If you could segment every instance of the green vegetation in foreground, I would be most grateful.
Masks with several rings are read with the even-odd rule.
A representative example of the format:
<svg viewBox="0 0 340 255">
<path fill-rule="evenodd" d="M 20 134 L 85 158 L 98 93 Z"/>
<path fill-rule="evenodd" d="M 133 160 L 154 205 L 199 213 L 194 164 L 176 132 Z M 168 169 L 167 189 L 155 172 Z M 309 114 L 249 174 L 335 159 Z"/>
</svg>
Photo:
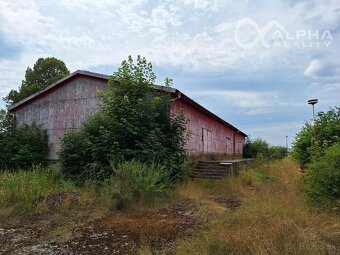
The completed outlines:
<svg viewBox="0 0 340 255">
<path fill-rule="evenodd" d="M 22 215 L 34 213 L 44 209 L 34 202 L 41 197 L 62 192 L 78 191 L 74 184 L 63 179 L 50 169 L 45 169 L 37 167 L 34 167 L 30 170 L 11 172 L 7 172 L 7 171 L 0 173 L 0 216 L 9 215 Z"/>
<path fill-rule="evenodd" d="M 50 201 L 53 203 L 58 203 L 56 208 L 52 208 L 53 212 L 73 210 L 82 210 L 88 208 L 96 208 L 104 212 L 108 212 L 120 209 L 129 209 L 138 208 L 141 204 L 143 208 L 157 206 L 155 201 L 160 197 L 169 197 L 169 189 L 171 186 L 169 179 L 169 172 L 165 171 L 164 167 L 157 164 L 148 164 L 133 160 L 118 164 L 112 163 L 111 168 L 114 174 L 108 179 L 102 182 L 88 181 L 81 185 L 77 185 L 73 182 L 65 178 L 58 170 L 54 170 L 38 167 L 34 167 L 28 170 L 21 170 L 14 172 L 5 171 L 0 174 L 0 217 L 19 216 L 29 215 L 37 213 L 43 213 L 51 210 L 50 206 L 45 198 L 56 196 L 57 201 Z M 76 194 L 76 203 L 72 205 L 67 197 L 68 194 Z M 58 196 L 66 194 L 66 199 L 58 200 Z"/>
</svg>

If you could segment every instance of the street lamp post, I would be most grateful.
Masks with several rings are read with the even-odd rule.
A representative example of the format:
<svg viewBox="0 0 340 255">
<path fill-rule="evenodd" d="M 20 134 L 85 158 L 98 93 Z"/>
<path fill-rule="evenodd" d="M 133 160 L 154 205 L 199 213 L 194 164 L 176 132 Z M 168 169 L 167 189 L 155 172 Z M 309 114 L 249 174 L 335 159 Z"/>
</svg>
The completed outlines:
<svg viewBox="0 0 340 255">
<path fill-rule="evenodd" d="M 286 134 L 286 154 L 288 157 L 288 137 Z"/>
<path fill-rule="evenodd" d="M 308 104 L 311 104 L 312 105 L 313 113 L 313 119 L 314 135 L 314 145 L 316 145 L 317 138 L 316 133 L 315 118 L 315 116 L 314 105 L 318 103 L 318 99 L 310 99 L 312 100 L 308 100 Z"/>
</svg>

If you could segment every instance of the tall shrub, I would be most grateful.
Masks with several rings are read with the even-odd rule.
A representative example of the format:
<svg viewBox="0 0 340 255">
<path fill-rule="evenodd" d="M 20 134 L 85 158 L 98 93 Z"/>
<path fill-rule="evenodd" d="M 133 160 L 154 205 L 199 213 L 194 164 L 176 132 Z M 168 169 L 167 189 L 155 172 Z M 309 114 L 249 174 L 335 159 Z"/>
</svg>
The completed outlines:
<svg viewBox="0 0 340 255">
<path fill-rule="evenodd" d="M 292 157 L 302 165 L 305 165 L 312 162 L 313 157 L 323 156 L 325 149 L 330 147 L 334 144 L 340 143 L 340 108 L 336 107 L 326 112 L 319 112 L 315 119 L 315 123 L 317 134 L 317 142 L 314 146 L 314 140 L 313 125 L 307 122 L 302 128 L 300 132 L 296 136 L 293 146 Z"/>
<path fill-rule="evenodd" d="M 309 198 L 314 202 L 318 204 L 329 204 L 340 198 L 340 144 L 336 144 L 331 147 L 327 148 L 323 156 L 319 157 L 310 164 L 308 170 L 304 176 L 304 181 L 305 185 L 304 189 Z"/>
<path fill-rule="evenodd" d="M 152 65 L 143 58 L 138 56 L 136 64 L 130 56 L 112 76 L 109 81 L 109 90 L 98 92 L 103 101 L 100 111 L 94 116 L 89 118 L 77 134 L 64 136 L 60 157 L 64 173 L 69 176 L 80 180 L 89 179 L 107 179 L 112 172 L 109 161 L 121 162 L 135 159 L 141 162 L 154 162 L 164 165 L 166 170 L 170 173 L 171 178 L 180 178 L 184 176 L 183 166 L 186 156 L 185 146 L 186 142 L 186 120 L 183 115 L 174 116 L 170 115 L 170 95 L 168 91 L 172 81 L 167 79 L 163 90 L 154 90 L 154 85 L 156 77 L 152 70 Z"/>
<path fill-rule="evenodd" d="M 115 196 L 119 199 L 121 203 L 127 202 L 136 199 L 138 200 L 143 197 L 148 197 L 149 195 L 160 194 L 164 192 L 168 189 L 170 184 L 169 179 L 169 173 L 164 166 L 157 164 L 153 163 L 149 164 L 140 162 L 135 160 L 132 160 L 117 164 L 115 162 L 111 162 L 111 166 L 115 176 L 111 178 L 111 185 L 114 185 Z"/>
<path fill-rule="evenodd" d="M 301 130 L 296 136 L 295 141 L 294 140 L 291 156 L 301 165 L 305 165 L 311 161 L 312 157 L 312 152 L 314 140 L 313 135 L 313 126 L 309 123 L 305 123 Z"/>
<path fill-rule="evenodd" d="M 258 138 L 254 140 L 247 138 L 243 150 L 243 157 L 246 158 L 253 158 L 266 160 L 277 159 L 281 159 L 286 156 L 286 148 L 282 146 L 270 146 L 268 142 L 260 138 Z"/>
<path fill-rule="evenodd" d="M 269 146 L 268 142 L 262 139 L 258 138 L 254 140 L 248 139 L 247 138 L 245 145 L 243 149 L 243 156 L 247 158 L 262 158 L 267 156 L 269 152 Z"/>
<path fill-rule="evenodd" d="M 46 131 L 43 130 L 34 123 L 30 125 L 26 125 L 16 128 L 14 117 L 2 110 L 0 118 L 0 169 L 10 169 L 29 168 L 34 165 L 42 164 L 46 163 L 47 156 L 48 152 L 47 135 Z"/>
</svg>

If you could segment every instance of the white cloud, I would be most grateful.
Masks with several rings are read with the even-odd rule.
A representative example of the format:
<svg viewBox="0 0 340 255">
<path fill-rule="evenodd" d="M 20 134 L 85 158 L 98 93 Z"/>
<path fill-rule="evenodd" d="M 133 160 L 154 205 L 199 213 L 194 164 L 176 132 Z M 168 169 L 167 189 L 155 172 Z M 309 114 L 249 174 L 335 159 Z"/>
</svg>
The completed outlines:
<svg viewBox="0 0 340 255">
<path fill-rule="evenodd" d="M 340 84 L 339 82 L 331 83 L 318 83 L 316 82 L 307 87 L 307 93 L 309 97 L 308 99 L 315 98 L 319 100 L 318 106 L 319 105 L 326 107 L 326 108 L 335 106 L 339 106 L 340 98 Z"/>
<path fill-rule="evenodd" d="M 331 77 L 338 76 L 340 75 L 340 71 L 338 67 L 337 67 L 335 63 L 331 63 L 330 61 L 312 60 L 304 71 L 304 75 L 316 78 L 321 77 Z"/>
<path fill-rule="evenodd" d="M 207 91 L 201 91 L 191 94 L 196 96 L 203 97 L 213 102 L 223 101 L 225 104 L 230 105 L 243 110 L 244 113 L 250 115 L 260 115 L 282 111 L 283 107 L 292 109 L 296 107 L 300 107 L 303 103 L 292 99 L 288 99 L 282 98 L 277 94 L 273 92 L 258 92 L 252 91 L 230 90 L 209 90 Z"/>
<path fill-rule="evenodd" d="M 286 2 L 269 3 L 265 6 L 246 0 L 237 1 L 175 0 L 152 1 L 144 0 L 114 1 L 100 0 L 71 0 L 49 1 L 19 0 L 15 1 L 0 0 L 0 31 L 6 40 L 21 47 L 21 56 L 15 59 L 0 59 L 0 69 L 2 74 L 0 96 L 19 85 L 27 66 L 32 66 L 38 57 L 54 56 L 63 60 L 72 71 L 76 69 L 86 69 L 100 65 L 116 65 L 128 55 L 142 54 L 153 63 L 176 67 L 193 73 L 214 72 L 236 69 L 246 72 L 251 72 L 280 67 L 286 68 L 303 69 L 315 53 L 315 49 L 267 49 L 260 46 L 247 50 L 238 47 L 234 39 L 235 26 L 240 19 L 247 17 L 254 19 L 261 27 L 271 20 L 277 20 L 290 30 L 315 27 L 319 24 L 330 29 L 336 27 L 339 16 L 333 11 L 340 6 L 335 0 L 324 6 L 319 2 L 312 8 L 304 2 L 290 7 Z M 338 59 L 338 53 L 334 54 L 335 44 L 331 48 L 317 50 L 322 54 L 335 55 L 333 59 Z M 306 75 L 312 75 L 318 70 L 315 63 L 305 70 Z M 264 102 L 270 102 L 270 96 L 266 96 Z M 320 17 L 320 22 L 315 22 L 316 17 Z M 235 99 L 238 94 L 232 94 Z"/>
<path fill-rule="evenodd" d="M 60 55 L 73 67 L 83 62 L 84 66 L 117 62 L 118 57 L 137 52 L 146 54 L 149 60 L 195 70 L 224 70 L 232 68 L 262 69 L 272 65 L 273 58 L 282 63 L 291 61 L 291 57 L 280 57 L 288 51 L 281 49 L 265 49 L 258 47 L 252 50 L 243 50 L 236 45 L 233 36 L 235 25 L 245 12 L 248 0 L 236 4 L 231 1 L 214 1 L 196 0 L 176 1 L 161 1 L 157 3 L 150 1 L 109 1 L 101 0 L 93 2 L 88 0 L 68 1 L 53 1 L 48 4 L 38 1 L 5 1 L 1 13 L 4 21 L 4 33 L 8 38 L 19 42 L 26 47 L 26 52 L 30 52 L 40 49 L 41 53 Z M 261 11 L 259 15 L 255 14 L 254 18 L 260 25 L 264 22 L 268 22 L 272 17 L 265 16 Z M 215 15 L 216 21 L 208 16 L 199 16 L 202 10 Z M 192 16 L 197 16 L 197 24 L 192 24 L 190 20 Z M 302 13 L 297 12 L 292 18 L 296 23 L 297 15 Z M 279 19 L 287 20 L 285 16 L 280 14 Z M 122 54 L 117 55 L 117 48 Z M 76 49 L 71 41 L 77 44 Z"/>
<path fill-rule="evenodd" d="M 104 9 L 108 10 L 112 8 L 116 8 L 125 3 L 127 1 L 119 0 L 95 0 L 97 1 L 89 0 L 52 0 L 53 4 L 57 3 L 58 2 L 64 7 L 68 9 L 77 9 L 88 10 L 93 9 L 100 10 Z M 135 0 L 134 3 L 135 5 L 139 5 L 147 1 L 139 0 Z"/>
<path fill-rule="evenodd" d="M 320 60 L 314 60 L 312 61 L 311 61 L 309 65 L 307 67 L 304 72 L 304 75 L 309 76 L 316 76 L 322 69 L 323 71 L 323 67 L 322 64 Z"/>
<path fill-rule="evenodd" d="M 184 4 L 188 5 L 192 5 L 194 9 L 205 10 L 214 10 L 214 11 L 218 10 L 219 4 L 220 6 L 221 1 L 217 0 L 210 0 L 212 1 L 206 0 L 183 0 Z"/>
<path fill-rule="evenodd" d="M 255 138 L 259 137 L 268 141 L 273 145 L 281 145 L 285 146 L 286 138 L 286 134 L 288 137 L 288 146 L 290 147 L 293 141 L 296 134 L 301 128 L 304 124 L 301 122 L 272 122 L 270 123 L 266 123 L 266 125 L 263 125 L 263 123 L 258 123 L 260 124 L 250 127 L 248 127 L 248 131 L 249 129 L 251 136 L 250 134 L 251 139 L 255 139 Z"/>
</svg>

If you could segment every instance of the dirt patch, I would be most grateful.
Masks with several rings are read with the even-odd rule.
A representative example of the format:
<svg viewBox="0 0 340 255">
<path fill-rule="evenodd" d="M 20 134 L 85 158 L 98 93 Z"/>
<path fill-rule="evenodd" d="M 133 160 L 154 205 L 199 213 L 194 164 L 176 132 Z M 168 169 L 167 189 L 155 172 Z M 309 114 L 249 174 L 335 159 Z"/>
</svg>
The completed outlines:
<svg viewBox="0 0 340 255">
<path fill-rule="evenodd" d="M 165 253 L 167 254 L 172 253 L 175 243 L 180 238 L 184 238 L 190 236 L 196 229 L 201 227 L 201 222 L 195 215 L 197 208 L 191 201 L 185 200 L 178 204 L 156 212 L 130 213 L 116 213 L 99 220 L 91 221 L 83 219 L 84 224 L 70 229 L 65 235 L 72 237 L 62 243 L 55 238 L 46 239 L 50 230 L 51 222 L 47 223 L 45 220 L 39 219 L 34 223 L 27 219 L 13 226 L 7 226 L 7 228 L 0 228 L 0 254 L 137 254 L 141 246 L 148 246 L 154 254 Z M 25 221 L 26 225 L 22 225 Z"/>
<path fill-rule="evenodd" d="M 96 222 L 92 226 L 82 229 L 75 230 L 82 232 L 82 237 L 67 243 L 77 253 L 86 254 L 98 254 L 98 252 L 102 254 L 136 254 L 141 245 L 147 245 L 156 255 L 160 252 L 171 253 L 175 242 L 178 238 L 182 238 L 191 234 L 194 227 L 199 225 L 196 217 L 194 217 L 195 207 L 192 203 L 182 202 L 182 203 L 172 207 L 153 213 L 125 213 L 115 214 Z M 82 252 L 86 246 L 86 253 Z"/>
<path fill-rule="evenodd" d="M 229 209 L 233 211 L 237 210 L 242 204 L 242 203 L 241 199 L 235 196 L 230 196 L 232 197 L 223 197 L 217 198 L 213 201 L 224 207 Z"/>
</svg>

